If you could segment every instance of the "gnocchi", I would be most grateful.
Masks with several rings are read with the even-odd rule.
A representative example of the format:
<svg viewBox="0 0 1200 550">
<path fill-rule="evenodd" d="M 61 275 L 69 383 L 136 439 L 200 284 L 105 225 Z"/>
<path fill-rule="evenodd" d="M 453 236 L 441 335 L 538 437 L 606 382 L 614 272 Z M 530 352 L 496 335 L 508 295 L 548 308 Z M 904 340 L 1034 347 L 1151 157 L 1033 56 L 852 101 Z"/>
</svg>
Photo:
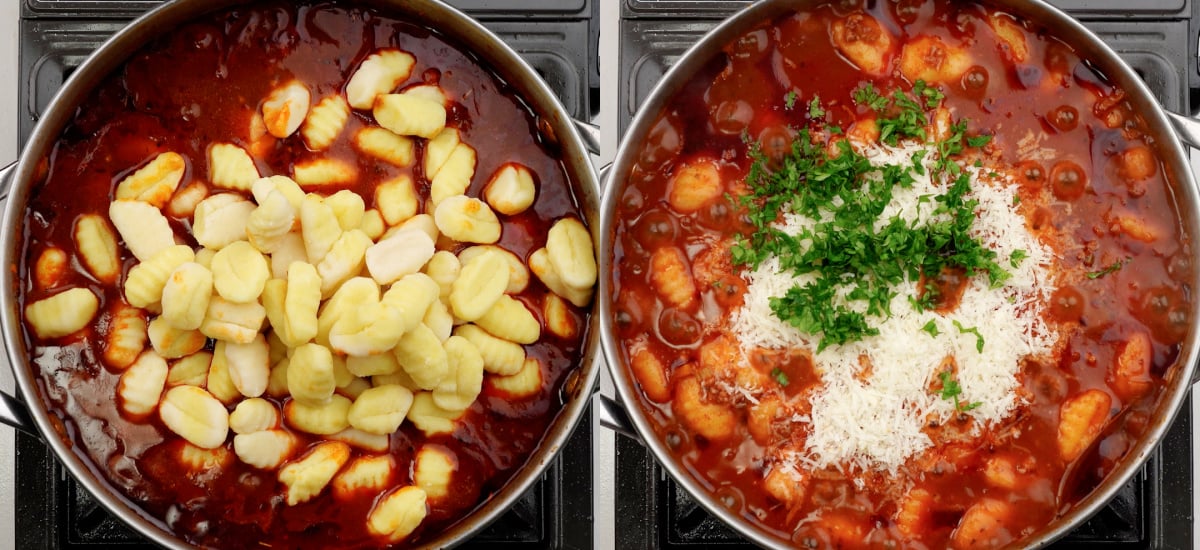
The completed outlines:
<svg viewBox="0 0 1200 550">
<path fill-rule="evenodd" d="M 99 281 L 106 284 L 115 284 L 120 274 L 121 268 L 116 237 L 106 221 L 101 216 L 94 214 L 86 214 L 77 220 L 74 229 L 74 238 L 81 261 L 86 269 Z M 43 272 L 39 264 L 38 274 Z"/>
<path fill-rule="evenodd" d="M 532 205 L 536 197 L 536 186 L 532 173 L 527 167 L 517 164 L 507 164 L 494 174 L 484 189 L 483 193 L 485 199 L 492 209 L 504 215 L 511 216 L 522 213 Z"/>
<path fill-rule="evenodd" d="M 197 243 L 204 247 L 217 250 L 246 238 L 248 222 L 256 207 L 253 203 L 234 193 L 220 193 L 208 196 L 196 206 L 192 231 Z"/>
<path fill-rule="evenodd" d="M 241 461 L 254 467 L 265 470 L 274 470 L 296 453 L 300 443 L 294 435 L 284 430 L 273 429 L 238 434 L 233 437 L 233 444 L 234 452 Z"/>
<path fill-rule="evenodd" d="M 355 134 L 354 143 L 360 152 L 399 167 L 407 167 L 413 163 L 415 146 L 413 139 L 407 136 L 400 136 L 382 128 L 366 127 L 361 129 Z"/>
<path fill-rule="evenodd" d="M 186 167 L 186 160 L 176 152 L 166 152 L 158 155 L 144 166 L 125 177 L 117 186 L 114 196 L 119 200 L 140 200 L 161 209 L 165 206 L 175 192 L 183 177 Z"/>
<path fill-rule="evenodd" d="M 526 358 L 520 370 L 510 376 L 503 376 L 497 375 L 488 377 L 491 386 L 502 392 L 510 399 L 524 399 L 537 395 L 542 391 L 543 379 L 541 363 L 535 358 Z"/>
<path fill-rule="evenodd" d="M 25 317 L 30 327 L 39 338 L 46 339 L 57 338 L 69 335 L 81 330 L 91 322 L 99 308 L 99 300 L 93 292 L 87 289 L 76 287 L 26 305 Z"/>
<path fill-rule="evenodd" d="M 487 251 L 464 264 L 458 278 L 453 282 L 449 296 L 449 304 L 454 315 L 466 321 L 473 321 L 485 315 L 500 299 L 507 287 L 510 273 L 507 263 L 502 254 L 492 251 Z"/>
<path fill-rule="evenodd" d="M 450 411 L 466 411 L 480 394 L 484 375 L 483 361 L 478 349 L 469 341 L 459 336 L 451 336 L 445 343 L 444 348 L 446 352 L 448 364 L 448 375 L 442 379 L 432 393 L 433 400 L 438 407 Z"/>
<path fill-rule="evenodd" d="M 395 432 L 403 421 L 413 401 L 413 394 L 409 389 L 398 385 L 384 385 L 370 388 L 362 392 L 349 408 L 348 415 L 348 423 L 356 429 L 369 433 L 385 435 Z"/>
<path fill-rule="evenodd" d="M 224 405 L 204 389 L 189 385 L 180 385 L 167 390 L 159 406 L 159 416 L 164 425 L 173 432 L 197 447 L 205 449 L 213 449 L 223 444 L 228 434 L 228 414 Z"/>
<path fill-rule="evenodd" d="M 161 299 L 162 317 L 175 328 L 181 330 L 198 330 L 205 317 L 213 290 L 213 274 L 203 266 L 194 262 L 184 262 L 172 271 L 163 287 Z"/>
<path fill-rule="evenodd" d="M 373 494 L 380 492 L 392 483 L 396 468 L 394 457 L 387 455 L 380 456 L 362 456 L 351 461 L 332 481 L 332 486 L 334 493 L 339 499 L 346 500 L 350 499 L 354 493 L 361 491 Z"/>
<path fill-rule="evenodd" d="M 465 194 L 474 175 L 477 160 L 475 149 L 464 143 L 459 143 L 452 151 L 436 175 L 432 177 L 430 189 L 430 200 L 435 207 L 443 200 L 452 196 Z"/>
<path fill-rule="evenodd" d="M 158 405 L 168 374 L 168 367 L 165 360 L 152 351 L 147 351 L 140 356 L 128 369 L 123 372 L 119 380 L 117 393 L 120 398 L 121 409 L 128 415 L 135 418 L 145 417 L 152 413 Z"/>
<path fill-rule="evenodd" d="M 289 426 L 304 432 L 317 435 L 329 435 L 337 433 L 349 427 L 348 413 L 352 403 L 348 398 L 334 393 L 326 403 L 314 405 L 296 400 L 288 401 L 284 407 L 284 417 Z"/>
<path fill-rule="evenodd" d="M 385 496 L 375 504 L 368 516 L 368 528 L 375 535 L 386 538 L 389 542 L 397 542 L 409 536 L 420 524 L 427 514 L 426 494 L 419 487 L 407 486 L 394 491 Z"/>
<path fill-rule="evenodd" d="M 447 496 L 451 479 L 458 466 L 457 457 L 448 449 L 439 445 L 426 444 L 419 449 L 414 460 L 413 475 L 413 483 L 422 489 L 430 499 L 438 500 Z"/>
<path fill-rule="evenodd" d="M 236 405 L 229 418 L 230 429 L 237 434 L 246 434 L 270 430 L 278 426 L 279 420 L 279 413 L 276 406 L 267 400 L 258 397 L 244 400 Z"/>
<path fill-rule="evenodd" d="M 438 103 L 415 95 L 397 94 L 385 94 L 376 98 L 373 108 L 374 117 L 379 125 L 396 134 L 404 136 L 414 136 L 431 139 L 445 128 L 447 115 L 445 107 Z"/>
<path fill-rule="evenodd" d="M 172 359 L 184 357 L 195 353 L 202 349 L 206 342 L 205 335 L 197 330 L 178 329 L 162 315 L 150 321 L 147 327 L 147 335 L 153 349 L 160 355 L 166 358 Z"/>
<path fill-rule="evenodd" d="M 338 95 L 333 95 L 323 99 L 310 109 L 300 129 L 301 135 L 309 149 L 316 151 L 322 151 L 328 148 L 343 130 L 349 118 L 350 112 L 350 106 L 345 99 Z"/>
<path fill-rule="evenodd" d="M 385 49 L 373 53 L 363 60 L 346 85 L 346 93 L 349 105 L 357 109 L 367 110 L 373 107 L 378 96 L 389 93 L 408 78 L 416 61 L 410 53 L 396 49 Z"/>
<path fill-rule="evenodd" d="M 449 238 L 462 242 L 489 244 L 499 240 L 501 233 L 501 225 L 495 214 L 483 201 L 463 195 L 455 195 L 442 200 L 435 208 L 434 219 L 438 230 Z"/>
<path fill-rule="evenodd" d="M 129 306 L 119 301 L 113 307 L 109 322 L 109 333 L 104 345 L 102 358 L 105 364 L 111 368 L 120 370 L 128 367 L 140 356 L 147 343 L 147 321 L 141 309 Z"/>
<path fill-rule="evenodd" d="M 159 209 L 145 202 L 129 200 L 117 200 L 109 204 L 109 217 L 127 248 L 140 261 L 146 261 L 163 250 L 175 245 L 174 234 L 165 218 Z"/>
<path fill-rule="evenodd" d="M 507 295 L 502 295 L 486 313 L 474 321 L 477 325 L 492 334 L 504 339 L 521 344 L 531 344 L 537 341 L 541 336 L 541 326 L 530 310 L 520 301 Z"/>
<path fill-rule="evenodd" d="M 251 187 L 261 176 L 254 160 L 246 150 L 234 144 L 228 143 L 215 143 L 208 148 L 209 180 L 215 187 L 241 191 L 248 191 Z"/>
<path fill-rule="evenodd" d="M 311 94 L 309 90 L 303 83 L 294 80 L 272 90 L 262 104 L 261 110 L 263 122 L 268 133 L 276 138 L 283 139 L 288 137 L 297 131 L 306 118 L 311 104 Z"/>
<path fill-rule="evenodd" d="M 321 493 L 333 477 L 349 459 L 350 447 L 342 442 L 324 442 L 315 446 L 304 456 L 288 463 L 279 471 L 278 480 L 286 487 L 286 502 L 290 507 L 308 501 Z"/>
</svg>

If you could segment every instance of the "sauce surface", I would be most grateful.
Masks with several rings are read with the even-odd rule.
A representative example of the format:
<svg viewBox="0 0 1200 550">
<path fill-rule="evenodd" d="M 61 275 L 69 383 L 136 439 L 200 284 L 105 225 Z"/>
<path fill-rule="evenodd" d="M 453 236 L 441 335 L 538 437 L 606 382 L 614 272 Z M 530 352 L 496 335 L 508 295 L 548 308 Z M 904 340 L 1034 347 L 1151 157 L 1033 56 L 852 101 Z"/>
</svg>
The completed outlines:
<svg viewBox="0 0 1200 550">
<path fill-rule="evenodd" d="M 254 150 L 260 174 L 291 174 L 294 164 L 322 155 L 357 166 L 359 176 L 349 188 L 365 198 L 370 209 L 375 185 L 405 173 L 413 177 L 420 198 L 429 197 L 429 184 L 419 161 L 406 168 L 381 162 L 356 152 L 349 137 L 368 123 L 369 112 L 354 111 L 341 135 L 326 152 L 311 152 L 297 134 L 283 140 L 251 135 L 251 119 L 270 90 L 295 78 L 309 86 L 314 102 L 339 93 L 364 57 L 381 48 L 398 48 L 413 54 L 418 63 L 400 88 L 423 84 L 438 84 L 452 103 L 446 119 L 477 152 L 477 165 L 468 196 L 479 196 L 489 177 L 507 163 L 521 163 L 536 175 L 537 199 L 528 211 L 504 218 L 500 245 L 524 260 L 545 241 L 552 221 L 568 216 L 583 218 L 554 145 L 541 134 L 528 107 L 493 71 L 450 39 L 408 17 L 396 18 L 346 2 L 265 2 L 206 16 L 170 31 L 138 52 L 84 100 L 46 161 L 43 180 L 35 186 L 28 208 L 20 296 L 22 307 L 68 287 L 84 287 L 101 297 L 100 315 L 80 333 L 46 342 L 25 334 L 40 388 L 75 451 L 132 504 L 193 544 L 217 547 L 344 548 L 373 547 L 385 544 L 368 532 L 365 519 L 378 494 L 362 492 L 344 500 L 325 494 L 295 506 L 286 506 L 276 472 L 259 470 L 235 459 L 215 468 L 193 469 L 179 463 L 181 441 L 155 415 L 137 421 L 122 417 L 115 400 L 119 374 L 100 362 L 114 304 L 122 301 L 122 288 L 100 284 L 73 258 L 72 268 L 54 289 L 39 288 L 34 281 L 33 266 L 44 250 L 55 247 L 77 256 L 72 233 L 77 216 L 93 213 L 105 216 L 117 182 L 161 152 L 174 151 L 189 160 L 180 188 L 207 178 L 206 150 L 213 142 L 229 142 Z M 413 454 L 424 444 L 444 445 L 458 460 L 447 498 L 430 502 L 426 520 L 403 544 L 426 542 L 464 517 L 502 487 L 525 462 L 563 406 L 565 380 L 579 362 L 587 318 L 583 309 L 567 306 L 579 329 L 574 339 L 560 339 L 547 332 L 524 351 L 542 365 L 542 387 L 534 396 L 517 400 L 485 381 L 482 393 L 449 435 L 428 437 L 407 422 L 390 439 L 390 454 L 396 462 L 394 486 L 411 485 Z M 542 322 L 545 287 L 534 277 L 518 298 Z M 190 236 L 188 218 L 169 218 L 177 236 Z M 319 438 L 289 428 L 302 441 L 297 457 Z M 121 246 L 122 279 L 136 259 Z M 416 158 L 420 159 L 425 140 L 418 140 Z"/>
<path fill-rule="evenodd" d="M 1156 145 L 1120 90 L 1070 47 L 1036 26 L 981 4 L 920 0 L 909 2 L 840 2 L 778 16 L 727 45 L 668 102 L 641 147 L 618 204 L 612 299 L 621 352 L 656 432 L 687 472 L 735 514 L 771 535 L 801 547 L 864 548 L 989 548 L 1012 544 L 1042 528 L 1093 490 L 1144 433 L 1187 331 L 1192 263 L 1166 173 L 1154 153 Z M 1053 351 L 1020 362 L 1015 410 L 998 422 L 979 425 L 968 410 L 924 429 L 934 443 L 894 471 L 848 465 L 802 466 L 781 479 L 776 475 L 789 460 L 782 449 L 802 447 L 814 428 L 806 422 L 810 397 L 824 386 L 810 348 L 739 348 L 730 323 L 745 305 L 749 267 L 731 260 L 731 251 L 755 231 L 743 199 L 751 192 L 754 159 L 761 158 L 768 172 L 779 170 L 803 127 L 819 148 L 848 136 L 857 146 L 879 145 L 878 113 L 853 99 L 866 83 L 883 95 L 912 90 L 918 73 L 945 96 L 941 105 L 969 136 L 990 136 L 989 143 L 955 158 L 965 167 L 978 160 L 1010 186 L 1027 231 L 1053 252 L 1053 290 L 1042 297 L 1041 318 L 1057 337 Z M 952 270 L 919 278 L 938 289 L 937 312 L 955 311 L 964 273 Z M 1073 406 L 1093 398 L 1103 403 L 1095 416 L 1072 426 Z M 915 56 L 917 70 L 904 66 L 905 50 L 926 45 L 932 36 L 942 45 Z M 1080 456 L 1061 449 L 1082 432 Z M 945 380 L 929 379 L 931 393 L 942 392 Z M 930 110 L 927 128 L 936 135 L 935 112 Z M 699 200 L 714 179 L 720 187 Z"/>
</svg>

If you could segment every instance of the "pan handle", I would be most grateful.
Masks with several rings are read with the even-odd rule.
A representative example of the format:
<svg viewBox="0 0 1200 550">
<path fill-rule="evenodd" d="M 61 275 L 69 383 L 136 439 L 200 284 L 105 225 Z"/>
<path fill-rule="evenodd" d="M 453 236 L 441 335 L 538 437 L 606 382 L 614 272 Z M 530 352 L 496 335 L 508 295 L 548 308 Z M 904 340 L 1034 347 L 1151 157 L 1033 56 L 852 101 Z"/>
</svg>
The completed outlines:
<svg viewBox="0 0 1200 550">
<path fill-rule="evenodd" d="M 585 147 L 591 153 L 598 155 L 600 154 L 601 140 L 601 130 L 599 126 L 576 119 L 571 120 L 579 132 Z"/>
<path fill-rule="evenodd" d="M 597 414 L 600 425 L 617 433 L 628 437 L 639 443 L 643 443 L 632 423 L 626 411 L 619 402 L 597 392 L 593 395 L 592 405 Z"/>
<path fill-rule="evenodd" d="M 1164 111 L 1176 134 L 1183 143 L 1191 148 L 1200 149 L 1200 120 L 1168 111 Z"/>
<path fill-rule="evenodd" d="M 0 392 L 0 424 L 5 424 L 32 435 L 38 436 L 35 426 L 26 406 L 18 398 Z M 17 163 L 14 162 L 5 167 L 0 169 L 0 206 L 7 200 L 8 190 L 16 173 Z M 11 369 L 6 356 L 0 352 L 0 362 Z"/>
</svg>

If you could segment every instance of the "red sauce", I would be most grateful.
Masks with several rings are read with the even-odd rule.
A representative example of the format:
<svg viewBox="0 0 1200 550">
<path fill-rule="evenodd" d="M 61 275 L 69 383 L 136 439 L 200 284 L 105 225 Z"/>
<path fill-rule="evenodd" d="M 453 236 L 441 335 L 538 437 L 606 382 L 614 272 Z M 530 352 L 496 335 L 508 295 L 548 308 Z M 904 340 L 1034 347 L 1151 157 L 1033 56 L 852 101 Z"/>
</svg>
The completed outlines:
<svg viewBox="0 0 1200 550">
<path fill-rule="evenodd" d="M 36 185 L 29 203 L 22 274 L 29 274 L 42 251 L 55 246 L 75 256 L 72 232 L 76 217 L 92 212 L 105 216 L 117 182 L 161 152 L 176 151 L 190 162 L 179 189 L 207 177 L 206 149 L 212 142 L 231 142 L 250 148 L 250 119 L 271 89 L 294 78 L 310 86 L 314 102 L 340 92 L 360 61 L 376 49 L 394 47 L 412 53 L 418 62 L 405 86 L 438 83 L 453 102 L 447 120 L 477 152 L 477 168 L 468 195 L 479 196 L 490 175 L 506 163 L 520 162 L 534 173 L 539 192 L 533 208 L 506 218 L 500 244 L 524 260 L 545 241 L 551 222 L 566 216 L 582 217 L 554 143 L 537 128 L 535 116 L 499 75 L 452 40 L 408 17 L 397 19 L 379 11 L 342 2 L 294 3 L 273 1 L 212 14 L 172 30 L 135 54 L 84 101 L 48 157 L 45 179 Z M 51 342 L 25 336 L 43 395 L 79 455 L 131 503 L 191 543 L 218 547 L 357 548 L 383 544 L 366 530 L 366 517 L 378 494 L 363 492 L 346 501 L 334 498 L 328 491 L 306 503 L 287 507 L 275 472 L 258 470 L 235 459 L 222 468 L 189 473 L 177 460 L 180 440 L 153 415 L 135 422 L 118 412 L 115 387 L 120 374 L 104 368 L 99 359 L 108 330 L 111 305 L 121 301 L 121 289 L 99 284 L 73 259 L 74 270 L 54 289 L 39 289 L 24 275 L 20 294 L 22 306 L 68 287 L 86 287 L 102 298 L 98 320 L 78 334 Z M 392 486 L 410 485 L 414 452 L 424 444 L 439 444 L 452 451 L 459 461 L 446 499 L 431 500 L 426 520 L 405 543 L 426 542 L 463 518 L 502 487 L 535 450 L 567 398 L 563 384 L 580 359 L 581 341 L 559 339 L 544 330 L 542 339 L 524 349 L 543 366 L 543 388 L 534 396 L 518 400 L 485 383 L 483 392 L 450 435 L 427 437 L 407 422 L 390 439 L 390 452 L 397 464 Z M 257 160 L 261 174 L 291 174 L 293 165 L 320 154 L 356 164 L 360 176 L 350 188 L 372 205 L 375 185 L 406 172 L 412 173 L 421 197 L 428 197 L 429 183 L 421 172 L 421 139 L 413 168 L 399 168 L 356 153 L 349 137 L 369 122 L 369 113 L 355 112 L 331 149 L 318 154 L 308 150 L 298 134 L 271 144 Z M 535 277 L 519 296 L 540 321 L 546 288 Z M 321 439 L 292 430 L 304 442 L 296 456 Z M 188 235 L 188 219 L 170 219 L 178 235 Z M 122 247 L 123 274 L 137 261 Z M 587 319 L 585 311 L 571 308 L 578 321 Z"/>
<path fill-rule="evenodd" d="M 936 446 L 910 460 L 896 480 L 881 472 L 868 472 L 861 487 L 836 470 L 811 471 L 798 499 L 789 501 L 763 487 L 770 460 L 764 440 L 805 439 L 804 428 L 767 433 L 753 421 L 750 404 L 715 385 L 702 388 L 703 402 L 736 419 L 732 438 L 715 443 L 679 416 L 678 409 L 642 395 L 641 405 L 684 469 L 737 516 L 775 537 L 799 546 L 854 548 L 1000 546 L 1036 532 L 1088 494 L 1138 440 L 1157 407 L 1169 369 L 1176 363 L 1190 308 L 1191 260 L 1169 180 L 1157 159 L 1135 179 L 1123 159 L 1157 147 L 1122 92 L 1070 47 L 1030 22 L 1016 25 L 1029 50 L 1019 63 L 988 24 L 992 8 L 944 0 L 908 2 L 838 2 L 779 16 L 728 44 L 669 101 L 642 145 L 619 202 L 612 277 L 615 320 L 627 364 L 632 350 L 649 349 L 664 367 L 674 402 L 704 352 L 727 336 L 724 319 L 741 307 L 744 288 L 709 274 L 709 254 L 729 248 L 732 236 L 752 231 L 722 197 L 692 213 L 673 208 L 668 195 L 674 171 L 700 157 L 718 159 L 725 193 L 744 196 L 751 163 L 745 138 L 759 143 L 768 169 L 777 169 L 791 148 L 796 128 L 805 127 L 809 102 L 818 96 L 831 124 L 846 129 L 872 112 L 852 101 L 852 92 L 867 81 L 883 93 L 913 87 L 900 70 L 900 49 L 918 36 L 936 36 L 969 56 L 971 65 L 958 80 L 937 85 L 954 120 L 967 120 L 967 135 L 993 135 L 984 151 L 992 164 L 1009 167 L 1029 228 L 1058 253 L 1057 289 L 1047 302 L 1047 320 L 1061 336 L 1055 362 L 1026 361 L 1019 374 L 1025 406 L 969 443 Z M 1093 388 L 1112 398 L 1108 419 L 1125 410 L 1079 464 L 1082 474 L 1062 480 L 1070 462 L 1060 457 L 1056 436 L 1063 402 Z M 662 246 L 683 250 L 707 321 L 686 347 L 675 336 L 678 314 L 655 286 L 649 258 Z M 854 66 L 833 41 L 830 25 L 857 12 L 875 19 L 892 37 L 887 69 L 875 77 Z M 1125 342 L 1138 334 L 1150 335 L 1151 349 L 1142 395 L 1112 381 L 1113 365 Z M 754 360 L 744 368 L 785 380 L 788 394 L 816 382 L 803 361 Z M 959 533 L 968 509 L 991 498 L 1002 503 L 1001 523 L 976 540 Z M 906 497 L 923 491 L 929 499 L 919 504 L 924 518 L 915 532 L 902 530 L 897 516 Z M 947 297 L 936 306 L 953 310 L 961 293 L 962 273 L 943 273 L 931 280 Z M 1015 487 L 997 487 L 984 470 L 993 459 L 1005 460 L 1017 470 Z M 1150 242 L 1137 239 L 1113 217 L 1120 211 L 1158 232 Z M 969 417 L 929 427 L 930 433 L 968 429 Z M 1048 159 L 1031 155 L 1026 139 L 1054 153 Z M 788 93 L 794 92 L 794 109 L 786 106 Z"/>
</svg>

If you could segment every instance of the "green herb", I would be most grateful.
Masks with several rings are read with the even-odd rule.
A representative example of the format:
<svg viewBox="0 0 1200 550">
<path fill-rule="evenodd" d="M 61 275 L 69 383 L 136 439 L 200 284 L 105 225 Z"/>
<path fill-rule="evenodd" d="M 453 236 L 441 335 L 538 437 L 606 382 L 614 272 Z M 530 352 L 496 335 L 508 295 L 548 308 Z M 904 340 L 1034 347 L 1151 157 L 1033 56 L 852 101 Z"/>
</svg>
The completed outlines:
<svg viewBox="0 0 1200 550">
<path fill-rule="evenodd" d="M 932 337 L 937 337 L 940 333 L 935 320 L 930 319 L 921 329 L 927 333 Z"/>
<path fill-rule="evenodd" d="M 790 152 L 777 169 L 769 169 L 760 145 L 750 144 L 751 167 L 746 181 L 752 193 L 739 198 L 753 230 L 736 238 L 730 254 L 735 265 L 757 267 L 768 258 L 777 257 L 782 271 L 797 275 L 813 274 L 813 280 L 768 300 L 775 316 L 807 334 L 819 335 L 818 352 L 832 344 L 846 344 L 878 333 L 873 320 L 891 316 L 890 305 L 899 285 L 937 276 L 945 270 L 960 270 L 968 277 L 986 273 L 990 285 L 996 288 L 1011 276 L 998 262 L 997 254 L 971 235 L 978 202 L 966 198 L 972 180 L 955 159 L 965 148 L 965 122 L 952 125 L 950 136 L 911 156 L 911 164 L 874 166 L 842 139 L 831 157 L 824 143 L 815 143 L 808 127 L 798 130 Z M 855 102 L 880 112 L 881 140 L 894 144 L 903 137 L 924 140 L 925 109 L 938 107 L 942 93 L 919 82 L 909 94 L 898 89 L 885 99 L 868 83 L 854 92 Z M 922 201 L 934 203 L 932 221 L 907 221 L 897 216 L 882 218 L 895 189 L 911 188 L 916 176 L 927 174 L 944 185 L 945 193 Z M 773 226 L 787 212 L 820 221 L 797 235 L 787 235 Z M 931 283 L 914 306 L 924 310 L 935 304 L 939 290 Z M 923 165 L 932 151 L 937 153 L 929 169 Z M 865 307 L 848 308 L 850 302 L 862 303 Z M 820 103 L 814 98 L 810 111 Z"/>
<path fill-rule="evenodd" d="M 809 117 L 814 120 L 823 118 L 827 112 L 821 107 L 819 96 L 814 96 L 809 105 Z"/>
<path fill-rule="evenodd" d="M 877 92 L 873 85 L 869 82 L 854 91 L 853 98 L 856 104 L 863 105 L 874 111 L 879 112 L 883 111 L 888 105 L 888 100 Z"/>
<path fill-rule="evenodd" d="M 785 387 L 789 385 L 790 381 L 786 373 L 780 368 L 776 367 L 770 372 L 771 376 L 776 382 Z"/>
<path fill-rule="evenodd" d="M 973 334 L 976 338 L 976 346 L 977 352 L 982 353 L 984 345 L 984 338 L 977 327 L 966 328 L 957 320 L 952 320 L 953 324 L 960 334 Z"/>
<path fill-rule="evenodd" d="M 968 146 L 975 148 L 985 147 L 991 141 L 992 137 L 988 135 L 980 135 L 976 136 L 967 138 L 967 142 Z"/>
<path fill-rule="evenodd" d="M 1021 197 L 1017 195 L 1014 195 L 1012 204 L 1015 206 L 1020 204 L 1021 202 Z"/>
<path fill-rule="evenodd" d="M 1010 256 L 1010 264 L 1013 268 L 1017 268 L 1021 261 L 1027 258 L 1028 255 L 1026 251 L 1020 249 L 1014 250 Z"/>
<path fill-rule="evenodd" d="M 1086 273 L 1086 276 L 1090 279 L 1097 279 L 1120 270 L 1129 259 L 1129 258 L 1119 260 L 1099 271 Z"/>
<path fill-rule="evenodd" d="M 795 90 L 791 90 L 785 95 L 784 100 L 785 109 L 789 110 L 793 109 L 796 101 L 798 97 L 798 94 Z"/>
<path fill-rule="evenodd" d="M 975 402 L 965 404 L 958 398 L 962 391 L 958 382 L 954 379 L 951 371 L 947 370 L 939 373 L 939 378 L 942 384 L 942 388 L 939 393 L 942 399 L 954 402 L 956 411 L 961 412 L 969 411 L 978 407 L 983 403 Z"/>
</svg>

